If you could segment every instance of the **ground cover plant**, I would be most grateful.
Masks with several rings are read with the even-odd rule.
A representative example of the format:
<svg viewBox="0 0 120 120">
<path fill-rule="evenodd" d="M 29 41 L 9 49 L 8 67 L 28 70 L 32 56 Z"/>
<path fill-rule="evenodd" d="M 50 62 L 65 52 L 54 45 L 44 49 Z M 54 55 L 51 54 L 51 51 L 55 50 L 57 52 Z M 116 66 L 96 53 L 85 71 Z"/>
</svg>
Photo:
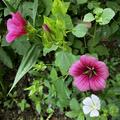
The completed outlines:
<svg viewBox="0 0 120 120">
<path fill-rule="evenodd" d="M 120 120 L 120 46 L 120 0 L 1 0 L 0 3 L 0 119 L 3 120 Z"/>
</svg>

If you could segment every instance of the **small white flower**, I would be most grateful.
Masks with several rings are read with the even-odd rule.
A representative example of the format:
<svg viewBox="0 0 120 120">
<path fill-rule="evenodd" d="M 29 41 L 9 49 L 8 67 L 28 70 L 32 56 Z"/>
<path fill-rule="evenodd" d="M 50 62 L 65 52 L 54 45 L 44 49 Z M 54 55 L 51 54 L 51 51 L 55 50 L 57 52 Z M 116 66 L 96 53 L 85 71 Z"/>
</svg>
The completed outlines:
<svg viewBox="0 0 120 120">
<path fill-rule="evenodd" d="M 90 117 L 95 117 L 99 116 L 100 104 L 100 100 L 96 95 L 92 94 L 91 97 L 86 97 L 83 101 L 83 110 L 84 114 L 90 114 Z"/>
</svg>

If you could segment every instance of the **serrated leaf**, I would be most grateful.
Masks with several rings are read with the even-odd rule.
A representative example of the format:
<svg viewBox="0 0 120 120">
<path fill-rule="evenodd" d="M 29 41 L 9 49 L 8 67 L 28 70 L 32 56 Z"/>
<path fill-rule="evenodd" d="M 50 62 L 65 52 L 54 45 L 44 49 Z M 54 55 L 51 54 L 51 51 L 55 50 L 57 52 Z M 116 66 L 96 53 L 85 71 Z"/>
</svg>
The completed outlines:
<svg viewBox="0 0 120 120">
<path fill-rule="evenodd" d="M 87 13 L 84 17 L 83 21 L 86 22 L 92 22 L 94 19 L 95 21 L 95 19 L 92 13 Z"/>
<path fill-rule="evenodd" d="M 14 82 L 9 92 L 10 94 L 11 91 L 15 86 L 27 72 L 34 66 L 38 58 L 40 53 L 40 49 L 39 46 L 35 45 L 34 45 L 29 49 L 28 53 L 26 53 L 23 57 L 22 61 L 18 69 Z"/>
<path fill-rule="evenodd" d="M 79 38 L 82 37 L 84 37 L 86 34 L 88 30 L 88 29 L 85 24 L 81 24 L 83 23 L 79 24 L 73 28 L 72 32 L 73 34 L 74 35 Z"/>
</svg>

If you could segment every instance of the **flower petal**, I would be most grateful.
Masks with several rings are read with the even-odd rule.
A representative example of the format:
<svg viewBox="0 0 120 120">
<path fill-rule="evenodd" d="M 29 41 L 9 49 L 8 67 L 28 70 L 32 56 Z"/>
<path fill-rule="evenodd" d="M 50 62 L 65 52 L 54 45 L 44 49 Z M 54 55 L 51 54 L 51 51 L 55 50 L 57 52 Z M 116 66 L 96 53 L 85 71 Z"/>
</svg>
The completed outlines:
<svg viewBox="0 0 120 120">
<path fill-rule="evenodd" d="M 97 74 L 102 77 L 102 78 L 106 80 L 108 78 L 109 74 L 108 68 L 104 62 L 98 61 L 96 64 Z"/>
<path fill-rule="evenodd" d="M 100 110 L 100 101 L 99 97 L 95 96 L 97 95 L 92 94 L 91 97 L 92 100 L 97 109 Z"/>
<path fill-rule="evenodd" d="M 17 37 L 18 36 L 14 33 L 9 32 L 6 36 L 6 39 L 8 43 L 10 43 L 14 41 Z"/>
<path fill-rule="evenodd" d="M 84 71 L 83 70 L 84 67 L 80 61 L 79 60 L 77 61 L 73 64 L 72 65 L 69 70 L 69 74 L 74 77 L 80 76 Z"/>
<path fill-rule="evenodd" d="M 92 100 L 90 97 L 86 97 L 83 101 L 83 104 L 88 106 L 92 106 L 93 105 L 93 101 Z"/>
<path fill-rule="evenodd" d="M 90 106 L 83 106 L 83 110 L 84 114 L 86 114 L 90 113 L 92 109 L 91 108 Z"/>
<path fill-rule="evenodd" d="M 99 77 L 94 77 L 89 80 L 90 84 L 90 89 L 94 91 L 103 90 L 105 88 L 106 84 L 104 79 Z"/>
<path fill-rule="evenodd" d="M 94 66 L 95 64 L 98 60 L 96 58 L 89 55 L 83 55 L 80 57 L 80 61 L 81 61 L 83 65 L 88 66 Z"/>
<path fill-rule="evenodd" d="M 97 110 L 92 110 L 90 113 L 90 117 L 95 117 L 99 116 L 99 111 Z"/>
<path fill-rule="evenodd" d="M 80 75 L 79 77 L 75 77 L 75 80 L 73 81 L 73 85 L 77 87 L 80 91 L 85 91 L 90 90 L 89 83 L 89 81 L 88 76 L 84 75 Z"/>
<path fill-rule="evenodd" d="M 22 17 L 21 13 L 17 12 L 16 13 L 12 13 L 12 20 L 13 20 L 15 24 L 21 26 L 19 25 L 24 26 L 26 25 L 26 20 Z"/>
</svg>

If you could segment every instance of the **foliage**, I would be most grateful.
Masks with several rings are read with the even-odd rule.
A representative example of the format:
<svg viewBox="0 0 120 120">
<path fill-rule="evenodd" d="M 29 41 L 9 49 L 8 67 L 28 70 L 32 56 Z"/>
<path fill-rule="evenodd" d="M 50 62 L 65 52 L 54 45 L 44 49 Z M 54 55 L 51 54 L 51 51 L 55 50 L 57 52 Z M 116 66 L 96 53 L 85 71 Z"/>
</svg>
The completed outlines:
<svg viewBox="0 0 120 120">
<path fill-rule="evenodd" d="M 81 92 L 76 89 L 72 84 L 73 80 L 71 76 L 69 76 L 69 69 L 72 64 L 79 59 L 82 54 L 90 54 L 105 62 L 109 69 L 110 75 L 107 81 L 105 90 L 95 93 L 100 97 L 101 101 L 101 107 L 100 116 L 96 118 L 91 118 L 97 120 L 119 120 L 120 116 L 120 72 L 119 74 L 120 68 L 120 25 L 120 1 L 118 0 L 115 1 L 111 0 L 76 0 L 5 0 L 0 2 L 0 107 L 1 105 L 0 111 L 1 113 L 1 109 L 8 110 L 13 108 L 18 109 L 22 112 L 29 110 L 33 110 L 35 114 L 34 116 L 38 116 L 38 119 L 42 120 L 46 120 L 53 119 L 59 116 L 63 116 L 62 120 L 66 119 L 81 120 L 92 120 L 88 115 L 84 115 L 82 108 L 82 101 L 85 97 L 90 95 L 94 91 L 85 92 Z M 6 42 L 6 36 L 5 38 L 7 32 L 6 25 L 7 20 L 11 18 L 10 13 L 20 11 L 22 15 L 27 22 L 26 28 L 28 33 L 24 36 L 20 37 L 10 44 Z"/>
</svg>

